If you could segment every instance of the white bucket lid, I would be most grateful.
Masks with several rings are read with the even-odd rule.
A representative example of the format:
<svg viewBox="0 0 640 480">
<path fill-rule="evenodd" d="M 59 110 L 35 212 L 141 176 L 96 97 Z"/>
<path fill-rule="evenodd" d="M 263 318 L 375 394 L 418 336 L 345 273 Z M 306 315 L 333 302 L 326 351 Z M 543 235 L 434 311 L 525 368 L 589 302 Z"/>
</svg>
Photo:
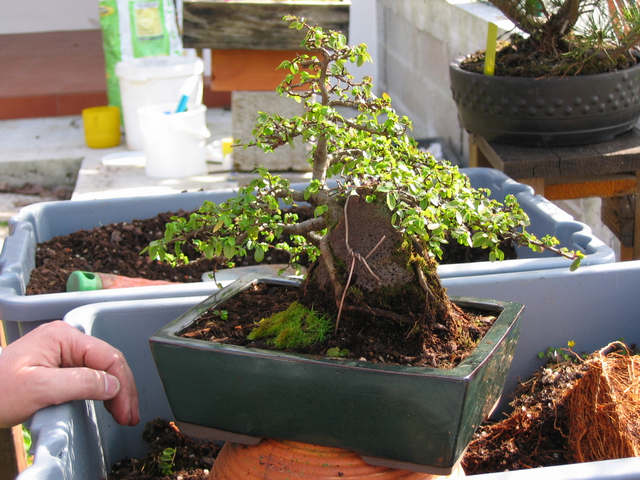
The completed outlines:
<svg viewBox="0 0 640 480">
<path fill-rule="evenodd" d="M 204 68 L 204 64 L 202 60 L 198 58 L 178 56 L 153 56 L 123 60 L 115 65 L 115 72 L 118 77 L 123 79 L 143 82 L 155 78 L 165 78 L 180 77 L 203 74 Z"/>
</svg>

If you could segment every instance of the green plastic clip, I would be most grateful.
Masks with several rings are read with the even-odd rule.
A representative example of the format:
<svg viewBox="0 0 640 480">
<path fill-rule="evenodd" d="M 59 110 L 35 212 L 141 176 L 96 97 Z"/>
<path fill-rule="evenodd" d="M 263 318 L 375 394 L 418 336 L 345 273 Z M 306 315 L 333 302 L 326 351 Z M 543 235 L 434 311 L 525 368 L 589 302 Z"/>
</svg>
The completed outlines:
<svg viewBox="0 0 640 480">
<path fill-rule="evenodd" d="M 66 288 L 67 292 L 101 290 L 102 288 L 102 281 L 100 275 L 92 272 L 84 271 L 73 271 L 68 278 Z"/>
</svg>

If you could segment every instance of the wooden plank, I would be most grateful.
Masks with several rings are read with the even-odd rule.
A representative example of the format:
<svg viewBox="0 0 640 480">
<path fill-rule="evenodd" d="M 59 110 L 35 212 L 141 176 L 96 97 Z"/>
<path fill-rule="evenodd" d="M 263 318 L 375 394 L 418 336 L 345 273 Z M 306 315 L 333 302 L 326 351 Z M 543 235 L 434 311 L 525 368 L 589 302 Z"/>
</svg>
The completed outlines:
<svg viewBox="0 0 640 480">
<path fill-rule="evenodd" d="M 492 152 L 485 139 L 474 134 L 469 134 L 469 167 L 484 167 L 501 169 L 502 165 L 501 161 L 497 156 L 493 155 L 492 160 L 497 163 L 495 165 L 485 156 L 485 151 Z"/>
<path fill-rule="evenodd" d="M 229 49 L 286 50 L 299 49 L 305 33 L 294 29 L 289 29 L 287 22 L 281 21 L 286 14 L 305 17 L 310 24 L 320 26 L 324 29 L 340 31 L 348 37 L 350 0 L 310 0 L 290 2 L 246 1 L 185 0 L 183 6 L 184 26 L 183 43 L 185 47 L 196 48 Z"/>
<path fill-rule="evenodd" d="M 523 178 L 518 180 L 518 182 L 522 183 L 529 186 L 533 188 L 535 194 L 537 195 L 546 196 L 546 183 L 544 178 Z"/>
<path fill-rule="evenodd" d="M 0 428 L 0 480 L 14 480 L 20 472 L 26 468 L 26 457 L 24 450 L 22 435 L 22 430 L 21 426 L 17 426 L 10 428 Z"/>
<path fill-rule="evenodd" d="M 20 472 L 22 472 L 27 466 L 27 462 L 22 435 L 22 428 L 20 425 L 10 428 L 0 428 L 0 480 L 14 480 Z M 2 321 L 0 321 L 0 346 L 5 347 L 6 343 Z"/>
<path fill-rule="evenodd" d="M 552 149 L 560 158 L 560 169 L 562 175 L 580 175 L 630 172 L 640 169 L 640 134 L 636 128 L 629 132 L 615 137 L 612 141 L 588 145 L 557 148 Z"/>
<path fill-rule="evenodd" d="M 626 133 L 617 136 L 610 142 L 605 142 L 597 144 L 593 144 L 592 147 L 598 151 L 604 156 L 619 155 L 632 156 L 636 156 L 640 157 L 640 131 L 637 127 Z"/>
<path fill-rule="evenodd" d="M 488 145 L 495 155 L 500 158 L 504 165 L 503 171 L 513 178 L 524 178 L 553 177 L 567 175 L 580 175 L 631 172 L 640 170 L 640 131 L 635 128 L 631 131 L 616 137 L 612 141 L 597 144 L 568 147 L 542 148 L 504 145 L 493 142 Z"/>
<path fill-rule="evenodd" d="M 635 175 L 622 175 L 580 176 L 556 177 L 552 179 L 548 179 L 546 184 L 545 195 L 549 200 L 572 199 L 595 197 L 616 197 L 624 195 L 632 195 L 636 193 L 637 189 L 637 180 Z"/>
<path fill-rule="evenodd" d="M 500 158 L 504 165 L 503 172 L 515 179 L 522 178 L 543 178 L 561 175 L 560 164 L 560 159 L 556 153 L 551 149 L 531 147 L 523 147 L 493 143 L 489 144 L 494 153 Z"/>
<path fill-rule="evenodd" d="M 293 59 L 299 52 L 295 51 L 273 50 L 211 50 L 211 80 L 210 87 L 212 91 L 220 92 L 241 91 L 274 91 L 283 80 L 290 71 L 276 68 L 284 61 Z"/>
<path fill-rule="evenodd" d="M 604 198 L 602 199 L 601 216 L 602 221 L 616 236 L 620 241 L 623 247 L 629 249 L 633 249 L 634 237 L 634 227 L 635 195 L 627 195 L 627 196 Z M 625 260 L 630 260 L 630 257 Z"/>
</svg>

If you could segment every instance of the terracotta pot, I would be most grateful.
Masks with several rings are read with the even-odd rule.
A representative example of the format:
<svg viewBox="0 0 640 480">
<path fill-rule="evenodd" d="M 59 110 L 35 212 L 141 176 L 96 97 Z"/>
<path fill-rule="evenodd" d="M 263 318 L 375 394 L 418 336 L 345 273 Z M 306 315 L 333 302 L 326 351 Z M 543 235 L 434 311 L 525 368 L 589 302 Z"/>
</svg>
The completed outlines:
<svg viewBox="0 0 640 480">
<path fill-rule="evenodd" d="M 464 472 L 458 464 L 449 476 L 433 475 L 370 465 L 364 462 L 360 456 L 348 450 L 314 445 L 291 441 L 283 441 L 272 439 L 264 439 L 257 445 L 249 446 L 231 442 L 225 443 L 214 464 L 210 474 L 210 480 L 256 480 L 295 479 L 302 478 L 306 480 L 333 479 L 380 480 L 424 480 L 465 477 Z"/>
</svg>

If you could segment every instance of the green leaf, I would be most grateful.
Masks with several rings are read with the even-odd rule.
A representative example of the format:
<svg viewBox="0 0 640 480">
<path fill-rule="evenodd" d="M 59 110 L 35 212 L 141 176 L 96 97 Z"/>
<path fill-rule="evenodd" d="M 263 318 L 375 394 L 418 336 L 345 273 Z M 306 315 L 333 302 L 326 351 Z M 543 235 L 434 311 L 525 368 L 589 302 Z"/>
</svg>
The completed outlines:
<svg viewBox="0 0 640 480">
<path fill-rule="evenodd" d="M 581 263 L 581 257 L 577 257 L 572 263 L 570 267 L 570 271 L 572 272 L 578 269 Z"/>
<path fill-rule="evenodd" d="M 328 209 L 328 206 L 326 205 L 320 205 L 316 207 L 314 211 L 314 215 L 315 217 L 319 217 L 323 215 Z"/>
<path fill-rule="evenodd" d="M 348 349 L 341 349 L 338 347 L 334 347 L 327 350 L 327 356 L 330 357 L 334 358 L 345 357 L 348 355 L 349 351 Z"/>
<path fill-rule="evenodd" d="M 393 192 L 388 192 L 386 198 L 387 204 L 390 210 L 394 210 L 397 204 L 397 193 Z"/>
<path fill-rule="evenodd" d="M 206 243 L 204 249 L 203 248 L 203 253 L 208 260 L 210 260 L 214 258 L 215 254 L 215 248 L 213 244 L 209 243 Z"/>
<path fill-rule="evenodd" d="M 472 247 L 477 248 L 482 247 L 486 239 L 486 234 L 483 232 L 478 232 L 473 235 L 472 240 Z"/>
<path fill-rule="evenodd" d="M 223 248 L 224 256 L 228 259 L 232 259 L 236 254 L 236 250 L 235 246 L 227 244 L 225 244 Z"/>
</svg>

